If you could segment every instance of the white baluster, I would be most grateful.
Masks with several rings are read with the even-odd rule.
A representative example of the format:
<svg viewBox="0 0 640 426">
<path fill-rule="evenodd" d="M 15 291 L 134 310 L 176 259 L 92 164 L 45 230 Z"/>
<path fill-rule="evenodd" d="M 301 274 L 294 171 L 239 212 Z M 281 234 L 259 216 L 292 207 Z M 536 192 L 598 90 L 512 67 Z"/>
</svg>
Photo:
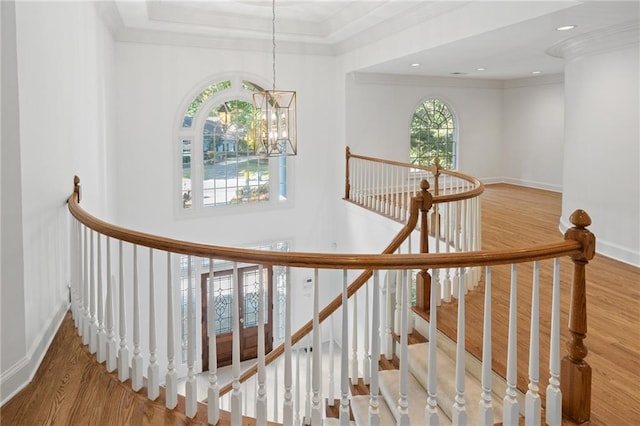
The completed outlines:
<svg viewBox="0 0 640 426">
<path fill-rule="evenodd" d="M 89 327 L 90 331 L 89 348 L 90 353 L 96 353 L 97 349 L 98 329 L 96 307 L 96 286 L 95 277 L 96 273 L 95 269 L 94 244 L 94 231 L 90 230 L 90 265 L 89 269 L 90 279 L 90 318 Z"/>
<path fill-rule="evenodd" d="M 118 379 L 123 382 L 129 378 L 129 352 L 127 347 L 126 334 L 126 315 L 124 273 L 123 250 L 123 241 L 119 239 L 119 335 L 120 339 L 118 355 Z"/>
<path fill-rule="evenodd" d="M 460 275 L 460 282 L 458 294 L 457 338 L 456 351 L 456 394 L 453 406 L 452 415 L 452 423 L 455 425 L 467 425 L 468 419 L 464 398 L 465 384 L 465 294 L 466 290 L 465 283 L 465 273 L 464 268 L 461 268 Z"/>
<path fill-rule="evenodd" d="M 286 298 L 285 303 L 286 307 L 285 312 L 285 324 L 284 367 L 284 390 L 283 413 L 283 425 L 291 425 L 294 417 L 293 412 L 294 405 L 292 399 L 292 354 L 291 331 L 291 322 L 292 318 L 291 305 L 292 301 L 291 284 L 291 280 L 287 280 L 286 285 Z"/>
<path fill-rule="evenodd" d="M 278 378 L 280 377 L 278 374 L 278 369 L 279 361 L 277 361 L 273 364 L 275 364 L 274 371 L 274 377 L 275 379 L 273 380 L 274 386 L 273 394 L 274 396 L 273 400 L 274 422 L 278 422 L 279 414 L 279 409 L 278 402 L 279 404 L 278 383 Z"/>
<path fill-rule="evenodd" d="M 187 417 L 193 418 L 197 412 L 197 383 L 195 377 L 195 330 L 194 293 L 192 271 L 192 257 L 188 256 L 188 262 L 187 271 L 188 275 L 187 284 L 187 369 L 188 369 L 185 393 L 185 413 Z"/>
<path fill-rule="evenodd" d="M 400 339 L 400 385 L 398 405 L 398 426 L 410 425 L 410 420 L 408 414 L 408 315 L 407 311 L 408 305 L 408 294 L 409 290 L 408 277 L 408 272 L 405 268 L 402 272 L 401 287 L 401 303 L 402 309 L 401 316 Z"/>
<path fill-rule="evenodd" d="M 555 257 L 554 261 L 551 318 L 550 343 L 549 365 L 550 375 L 549 382 L 546 393 L 546 423 L 550 426 L 560 426 L 562 422 L 562 396 L 560 388 L 560 328 L 559 324 L 560 316 L 560 259 Z"/>
<path fill-rule="evenodd" d="M 97 293 L 98 336 L 97 360 L 100 364 L 106 360 L 106 338 L 104 314 L 103 285 L 102 261 L 101 234 L 97 233 L 97 285 L 98 289 Z"/>
<path fill-rule="evenodd" d="M 453 247 L 456 252 L 460 251 L 459 236 L 459 227 L 460 201 L 455 202 L 454 222 L 453 237 L 452 239 L 453 243 Z M 460 282 L 459 269 L 455 267 L 451 293 L 454 298 L 458 295 L 459 291 L 458 290 Z"/>
<path fill-rule="evenodd" d="M 111 273 L 111 259 L 110 238 L 107 236 L 107 286 L 106 307 L 107 339 L 106 346 L 107 352 L 106 369 L 109 373 L 115 370 L 117 365 L 116 354 L 116 343 L 114 329 L 114 321 L 113 290 L 113 277 Z"/>
<path fill-rule="evenodd" d="M 435 300 L 436 304 L 430 306 L 441 306 L 442 300 L 440 273 L 440 269 L 432 269 L 433 276 L 431 293 L 435 293 L 436 297 Z M 435 243 L 435 253 L 440 253 L 440 240 L 441 236 L 440 231 L 440 217 L 439 210 L 440 212 L 439 204 L 434 204 L 433 207 L 435 214 L 435 227 L 434 231 Z"/>
<path fill-rule="evenodd" d="M 167 251 L 167 347 L 168 367 L 165 380 L 166 394 L 166 407 L 172 409 L 176 407 L 177 403 L 177 375 L 175 361 L 175 336 L 174 299 L 172 282 L 171 253 Z"/>
<path fill-rule="evenodd" d="M 329 360 L 328 383 L 328 393 L 327 404 L 331 407 L 333 407 L 335 403 L 335 396 L 334 391 L 335 387 L 334 378 L 334 338 L 334 316 L 332 313 L 330 317 L 329 338 Z"/>
<path fill-rule="evenodd" d="M 82 324 L 83 326 L 82 336 L 84 345 L 89 345 L 90 341 L 90 331 L 91 327 L 90 320 L 91 315 L 89 302 L 90 296 L 89 267 L 88 265 L 89 261 L 89 256 L 88 251 L 89 247 L 88 240 L 88 229 L 85 225 L 83 228 L 84 232 L 83 253 L 83 303 L 84 311 Z"/>
<path fill-rule="evenodd" d="M 214 261 L 211 257 L 209 260 L 209 272 L 207 309 L 208 321 L 209 355 L 208 363 L 209 363 L 208 410 L 208 420 L 210 424 L 214 424 L 218 423 L 220 415 L 219 390 L 217 375 L 217 353 L 216 336 L 215 313 L 214 275 Z"/>
<path fill-rule="evenodd" d="M 319 272 L 317 268 L 315 269 L 314 286 L 314 297 L 313 334 L 313 378 L 312 389 L 313 391 L 311 413 L 311 420 L 313 425 L 321 425 L 323 416 L 322 412 L 321 387 L 321 375 L 322 371 L 321 356 L 321 347 L 320 338 L 321 332 L 319 318 Z"/>
<path fill-rule="evenodd" d="M 450 206 L 450 202 L 445 203 L 445 247 L 446 253 L 450 253 L 451 247 L 451 219 L 450 215 L 451 211 Z M 451 290 L 452 284 L 450 272 L 450 268 L 445 268 L 445 278 L 443 282 L 443 287 L 442 291 L 443 295 L 443 300 L 448 303 L 451 302 L 451 296 L 452 292 Z"/>
<path fill-rule="evenodd" d="M 539 380 L 539 261 L 533 262 L 533 278 L 532 295 L 529 356 L 529 384 L 525 399 L 525 424 L 528 426 L 540 425 L 541 419 L 541 400 L 539 394 L 539 388 L 538 384 Z"/>
<path fill-rule="evenodd" d="M 242 421 L 242 392 L 240 388 L 240 329 L 241 325 L 240 320 L 239 300 L 238 267 L 235 261 L 233 267 L 233 322 L 232 345 L 232 380 L 231 407 L 231 423 L 234 425 L 240 425 Z M 289 298 L 289 293 L 286 294 Z"/>
<path fill-rule="evenodd" d="M 348 395 L 349 393 L 348 368 L 348 351 L 345 349 L 348 348 L 348 316 L 347 277 L 347 270 L 343 270 L 342 306 L 342 318 L 341 359 L 341 396 L 340 415 L 339 417 L 341 426 L 345 426 L 349 425 L 350 415 Z"/>
<path fill-rule="evenodd" d="M 79 255 L 77 244 L 77 235 L 76 237 L 77 223 L 76 221 L 72 216 L 69 228 L 70 254 L 70 298 L 72 314 L 74 321 L 74 325 L 77 331 L 79 320 L 78 302 L 77 299 L 78 295 L 77 270 L 77 266 Z"/>
<path fill-rule="evenodd" d="M 306 364 L 305 399 L 305 404 L 304 425 L 311 425 L 311 371 L 312 368 L 311 363 L 311 359 L 310 355 L 311 349 L 309 345 L 309 335 L 307 335 L 306 339 Z"/>
<path fill-rule="evenodd" d="M 425 424 L 432 425 L 438 425 L 439 421 L 437 405 L 437 324 L 437 308 L 434 306 L 438 297 L 433 290 L 430 295 L 430 303 L 429 334 L 428 361 L 428 371 L 427 375 L 428 385 L 427 394 L 428 392 L 427 402 L 425 408 Z"/>
<path fill-rule="evenodd" d="M 369 426 L 378 426 L 380 422 L 379 413 L 379 402 L 378 397 L 379 387 L 378 364 L 380 357 L 380 298 L 379 271 L 375 270 L 373 274 L 373 291 L 372 310 L 371 333 L 371 341 L 372 345 L 371 354 L 372 359 L 368 366 L 369 367 L 370 387 L 369 412 Z M 368 290 L 367 292 L 367 300 L 368 298 Z"/>
<path fill-rule="evenodd" d="M 517 265 L 512 263 L 511 269 L 510 307 L 509 312 L 509 331 L 507 367 L 507 388 L 503 403 L 503 422 L 504 426 L 513 426 L 518 425 L 519 407 L 516 397 L 517 373 Z"/>
<path fill-rule="evenodd" d="M 294 400 L 295 398 L 294 405 L 295 405 L 294 409 L 295 417 L 294 421 L 296 425 L 301 425 L 300 414 L 300 402 L 302 398 L 301 396 L 302 388 L 301 390 L 300 371 L 300 346 L 299 344 L 296 350 L 296 366 L 295 389 L 295 395 Z"/>
<path fill-rule="evenodd" d="M 351 372 L 351 382 L 354 386 L 358 385 L 359 374 L 358 367 L 358 332 L 357 328 L 358 322 L 357 294 L 353 294 L 352 300 L 353 300 L 352 330 L 352 341 Z"/>
<path fill-rule="evenodd" d="M 393 327 L 391 323 L 394 311 L 394 305 L 392 295 L 393 291 L 391 290 L 395 289 L 395 279 L 397 272 L 394 270 L 388 270 L 385 275 L 385 293 L 386 297 L 384 303 L 385 323 L 385 358 L 388 360 L 392 360 L 393 356 Z"/>
<path fill-rule="evenodd" d="M 159 366 L 157 360 L 156 318 L 155 311 L 155 293 L 154 272 L 153 249 L 149 247 L 149 353 L 149 364 L 147 370 L 147 392 L 149 400 L 156 400 L 159 395 Z"/>
<path fill-rule="evenodd" d="M 400 335 L 401 320 L 402 302 L 402 282 L 400 274 L 396 272 L 395 279 L 395 300 L 394 325 L 394 332 L 396 335 Z M 399 248 L 397 252 L 399 254 L 401 254 L 401 249 Z"/>
<path fill-rule="evenodd" d="M 258 314 L 258 346 L 257 350 L 258 360 L 258 379 L 256 405 L 256 423 L 260 426 L 266 425 L 267 421 L 267 403 L 266 388 L 265 384 L 266 380 L 265 349 L 265 324 L 264 319 L 265 311 L 264 296 L 264 272 L 263 265 L 259 265 L 259 271 Z M 214 275 L 210 274 L 212 281 Z M 213 338 L 215 341 L 215 334 L 212 333 L 214 337 Z M 210 260 L 210 265 L 212 264 L 212 260 Z"/>
<path fill-rule="evenodd" d="M 481 424 L 486 425 L 494 425 L 492 401 L 492 341 L 491 312 L 491 300 L 492 272 L 491 267 L 487 266 L 485 274 L 484 316 L 483 346 L 482 355 L 482 390 L 481 399 L 479 402 L 479 411 Z"/>
<path fill-rule="evenodd" d="M 413 288 L 413 284 L 416 280 L 412 280 L 413 276 L 413 271 L 407 271 L 408 277 L 408 283 L 406 287 L 408 292 L 406 302 L 407 307 L 402 309 L 407 317 L 407 335 L 413 333 L 413 312 L 410 305 L 411 301 L 411 296 Z M 412 255 L 412 237 L 411 234 L 407 240 L 407 253 Z"/>
<path fill-rule="evenodd" d="M 369 320 L 370 316 L 369 312 L 370 310 L 369 297 L 369 281 L 365 285 L 365 311 L 364 328 L 365 326 L 364 335 L 364 345 L 363 368 L 363 381 L 365 385 L 370 385 L 370 367 L 371 359 L 369 343 L 370 326 L 370 322 Z"/>
<path fill-rule="evenodd" d="M 134 354 L 132 360 L 131 372 L 132 390 L 137 391 L 143 387 L 143 362 L 141 354 L 140 341 L 140 312 L 139 289 L 138 274 L 137 247 L 134 243 L 133 248 L 133 329 Z"/>
</svg>

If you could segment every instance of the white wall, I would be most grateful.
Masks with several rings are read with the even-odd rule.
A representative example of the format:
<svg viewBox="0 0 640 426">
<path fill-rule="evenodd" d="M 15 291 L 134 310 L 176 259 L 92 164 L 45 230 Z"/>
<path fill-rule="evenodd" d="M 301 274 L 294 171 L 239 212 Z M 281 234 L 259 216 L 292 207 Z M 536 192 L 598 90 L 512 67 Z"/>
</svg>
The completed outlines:
<svg viewBox="0 0 640 426">
<path fill-rule="evenodd" d="M 4 366 L 4 353 L 11 344 L 5 344 L 3 333 L 2 401 L 29 381 L 55 332 L 67 308 L 67 286 L 69 282 L 68 229 L 69 215 L 64 201 L 72 191 L 74 174 L 79 175 L 87 190 L 83 204 L 92 211 L 106 214 L 106 159 L 104 154 L 110 125 L 106 117 L 109 107 L 109 96 L 113 74 L 112 54 L 113 44 L 110 34 L 99 18 L 93 3 L 75 2 L 66 3 L 20 2 L 16 4 L 16 26 L 19 109 L 20 156 L 11 160 L 19 162 L 22 191 L 22 241 L 12 242 L 19 248 L 21 244 L 24 263 L 23 281 L 3 285 L 23 286 L 23 301 L 2 298 L 2 309 L 13 312 L 13 302 L 24 305 L 24 323 L 16 316 L 15 328 L 24 327 L 26 348 L 13 366 Z"/>
<path fill-rule="evenodd" d="M 591 217 L 593 223 L 590 228 L 597 238 L 597 251 L 640 267 L 640 150 L 639 107 L 640 87 L 638 78 L 640 74 L 639 51 L 636 32 L 635 44 L 608 52 L 574 56 L 567 61 L 565 73 L 565 142 L 563 188 L 563 226 L 571 226 L 568 221 L 569 215 L 577 208 L 585 209 Z"/>
<path fill-rule="evenodd" d="M 505 82 L 503 110 L 502 160 L 504 181 L 515 184 L 557 191 L 562 191 L 563 154 L 564 150 L 564 88 L 562 75 L 553 75 Z"/>
<path fill-rule="evenodd" d="M 493 180 L 501 176 L 503 160 L 501 155 L 502 133 L 502 82 L 456 79 L 441 79 L 386 75 L 354 74 L 347 76 L 346 143 L 353 153 L 408 162 L 410 125 L 413 114 L 421 103 L 431 97 L 438 97 L 449 105 L 457 118 L 458 134 L 458 169 L 484 180 Z"/>
</svg>

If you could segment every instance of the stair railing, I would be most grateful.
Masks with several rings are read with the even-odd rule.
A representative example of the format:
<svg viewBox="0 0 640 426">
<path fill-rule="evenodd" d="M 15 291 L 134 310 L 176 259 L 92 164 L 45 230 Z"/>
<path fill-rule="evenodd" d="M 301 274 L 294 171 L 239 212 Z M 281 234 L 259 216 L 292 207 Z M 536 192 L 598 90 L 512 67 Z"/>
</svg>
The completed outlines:
<svg viewBox="0 0 640 426">
<path fill-rule="evenodd" d="M 163 395 L 167 408 L 174 410 L 182 399 L 177 394 L 178 370 L 176 326 L 180 325 L 174 310 L 178 304 L 172 266 L 176 253 L 208 261 L 211 266 L 214 258 L 233 262 L 236 283 L 238 263 L 314 269 L 314 318 L 293 334 L 290 329 L 290 303 L 287 308 L 287 330 L 285 343 L 268 354 L 259 354 L 258 364 L 241 375 L 239 357 L 239 322 L 237 297 L 233 303 L 233 379 L 230 387 L 218 388 L 215 367 L 210 370 L 208 391 L 209 401 L 208 420 L 211 425 L 223 420 L 240 425 L 248 397 L 240 388 L 257 371 L 259 376 L 252 385 L 259 390 L 260 402 L 252 412 L 258 424 L 265 424 L 268 415 L 272 421 L 278 421 L 281 407 L 284 424 L 293 422 L 294 393 L 300 395 L 299 383 L 292 389 L 292 346 L 313 331 L 316 346 L 322 324 L 338 308 L 342 307 L 342 347 L 340 403 L 341 423 L 346 424 L 349 408 L 348 369 L 348 299 L 374 275 L 374 294 L 380 271 L 404 271 L 415 270 L 462 270 L 458 297 L 463 300 L 465 271 L 469 268 L 571 256 L 576 264 L 572 294 L 569 354 L 562 362 L 561 388 L 565 413 L 588 419 L 588 405 L 583 401 L 590 396 L 590 369 L 584 360 L 587 351 L 582 342 L 586 334 L 586 317 L 584 283 L 584 267 L 593 254 L 594 238 L 586 228 L 589 221 L 585 213 L 575 213 L 571 220 L 576 226 L 566 233 L 566 241 L 510 251 L 486 251 L 422 254 L 394 254 L 415 227 L 428 185 L 424 184 L 412 201 L 407 223 L 381 255 L 360 254 L 282 253 L 207 245 L 165 238 L 130 230 L 109 224 L 90 215 L 81 208 L 79 178 L 74 178 L 74 192 L 68 199 L 69 209 L 75 220 L 70 228 L 72 253 L 71 308 L 78 331 L 91 352 L 96 351 L 99 363 L 103 357 L 108 371 L 118 370 L 118 378 L 124 382 L 130 377 L 139 378 L 141 366 L 147 365 L 147 396 L 153 400 Z M 195 361 L 198 348 L 194 318 L 195 286 L 188 285 L 187 299 L 189 319 L 187 329 L 187 366 L 185 414 L 190 417 L 205 409 L 198 404 Z M 274 398 L 271 415 L 267 414 L 264 369 L 268 362 L 275 361 L 284 353 L 284 399 Z M 323 279 L 319 271 L 343 270 L 343 292 L 320 311 L 317 303 L 318 287 Z M 132 306 L 133 319 L 127 319 L 127 303 L 138 305 L 145 299 L 135 294 L 147 290 L 149 333 L 140 338 L 141 306 Z M 319 411 L 321 397 L 320 382 L 316 372 L 312 381 L 313 409 L 308 422 L 315 424 L 323 414 Z M 139 246 L 148 247 L 148 274 L 144 284 L 138 275 L 144 269 L 137 266 L 144 262 L 136 251 Z M 403 299 L 402 328 L 406 331 L 408 280 L 403 278 Z M 118 280 L 113 272 L 111 240 L 118 240 L 117 259 Z M 127 326 L 134 323 L 133 358 L 129 360 L 128 349 L 132 344 L 127 338 Z M 374 349 L 380 346 L 378 326 L 369 330 Z M 158 275 L 165 267 L 166 293 L 158 290 Z M 166 311 L 166 335 L 157 319 L 159 311 Z M 372 383 L 377 380 L 377 362 L 370 362 Z M 275 393 L 279 395 L 278 363 L 273 379 Z M 363 271 L 349 286 L 348 271 Z M 215 366 L 215 346 L 209 346 L 209 361 Z M 314 356 L 312 372 L 321 367 L 319 357 Z M 371 306 L 374 318 L 379 316 L 380 307 L 375 304 Z M 165 386 L 161 389 L 159 369 L 165 372 Z M 149 354 L 141 364 L 137 359 L 146 348 Z M 370 356 L 376 361 L 380 355 L 379 350 L 373 349 Z M 158 339 L 166 343 L 166 351 L 159 350 Z M 555 388 L 559 373 L 554 370 L 552 375 Z M 209 324 L 209 334 L 213 334 L 215 327 L 212 320 Z M 164 251 L 167 256 L 153 256 L 156 251 Z M 258 318 L 263 318 L 263 305 L 258 310 Z M 134 294 L 130 300 L 125 294 L 131 290 Z M 131 382 L 136 389 L 140 381 L 136 379 Z M 401 396 L 403 410 L 409 408 Z M 159 362 L 159 358 L 166 358 L 166 364 Z M 226 405 L 230 415 L 221 410 Z M 120 333 L 116 342 L 115 329 Z M 402 386 L 406 397 L 406 382 Z M 228 388 L 230 396 L 223 396 Z"/>
</svg>

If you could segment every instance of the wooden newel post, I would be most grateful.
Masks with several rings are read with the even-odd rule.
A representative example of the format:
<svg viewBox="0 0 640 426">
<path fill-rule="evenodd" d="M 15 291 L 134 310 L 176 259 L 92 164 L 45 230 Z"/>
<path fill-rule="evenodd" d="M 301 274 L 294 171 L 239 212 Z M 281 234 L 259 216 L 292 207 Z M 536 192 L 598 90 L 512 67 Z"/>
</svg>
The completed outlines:
<svg viewBox="0 0 640 426">
<path fill-rule="evenodd" d="M 589 351 L 582 341 L 586 338 L 587 328 L 586 290 L 585 268 L 587 264 L 595 255 L 595 236 L 586 227 L 591 224 L 591 219 L 587 213 L 582 210 L 576 210 L 570 217 L 570 221 L 574 226 L 565 232 L 565 240 L 574 240 L 582 243 L 582 252 L 571 256 L 574 266 L 574 270 L 569 311 L 569 325 L 570 337 L 566 345 L 568 353 L 561 362 L 561 383 L 563 414 L 578 424 L 584 423 L 590 419 L 591 385 L 591 367 L 584 359 Z"/>
<path fill-rule="evenodd" d="M 429 247 L 428 240 L 429 236 L 429 229 L 428 225 L 429 219 L 428 213 L 433 204 L 433 196 L 428 190 L 430 186 L 428 182 L 423 179 L 420 184 L 421 192 L 415 196 L 417 203 L 416 203 L 421 213 L 420 246 L 420 253 L 429 253 Z M 418 271 L 416 278 L 416 308 L 424 311 L 428 311 L 430 307 L 431 275 L 426 269 Z"/>
<path fill-rule="evenodd" d="M 346 160 L 345 181 L 345 195 L 344 199 L 349 201 L 350 197 L 350 173 L 349 169 L 350 155 L 351 157 L 350 150 L 350 149 L 347 145 L 346 150 Z"/>
</svg>

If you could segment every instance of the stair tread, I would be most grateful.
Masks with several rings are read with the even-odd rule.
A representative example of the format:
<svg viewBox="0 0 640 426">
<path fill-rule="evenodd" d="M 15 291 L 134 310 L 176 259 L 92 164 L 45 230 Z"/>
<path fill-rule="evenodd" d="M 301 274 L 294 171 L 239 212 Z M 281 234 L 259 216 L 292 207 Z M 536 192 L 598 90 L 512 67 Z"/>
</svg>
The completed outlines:
<svg viewBox="0 0 640 426">
<path fill-rule="evenodd" d="M 380 393 L 384 399 L 395 420 L 398 420 L 399 414 L 397 404 L 400 386 L 400 370 L 379 371 Z M 409 418 L 411 422 L 421 422 L 424 417 L 424 412 L 427 399 L 427 392 L 412 374 L 408 374 L 408 404 Z M 438 407 L 440 424 L 446 425 L 451 423 L 446 414 Z"/>
<path fill-rule="evenodd" d="M 353 396 L 351 400 L 351 407 L 355 424 L 358 425 L 365 425 L 369 424 L 369 405 L 370 395 L 361 395 L 357 396 Z M 381 395 L 378 400 L 379 402 L 379 425 L 391 425 L 395 423 L 395 419 L 391 411 Z"/>
<path fill-rule="evenodd" d="M 437 365 L 438 369 L 437 392 L 438 405 L 446 414 L 450 419 L 456 394 L 456 370 L 455 359 L 449 354 L 438 347 L 437 352 Z M 408 358 L 409 360 L 409 370 L 424 389 L 427 389 L 427 362 L 429 343 L 423 343 L 409 346 Z M 482 391 L 481 383 L 467 372 L 465 380 L 464 399 L 465 397 L 465 408 L 471 421 L 478 418 L 478 404 L 481 399 Z M 497 399 L 494 394 L 493 414 L 495 419 L 502 419 L 502 407 L 501 400 Z"/>
</svg>

